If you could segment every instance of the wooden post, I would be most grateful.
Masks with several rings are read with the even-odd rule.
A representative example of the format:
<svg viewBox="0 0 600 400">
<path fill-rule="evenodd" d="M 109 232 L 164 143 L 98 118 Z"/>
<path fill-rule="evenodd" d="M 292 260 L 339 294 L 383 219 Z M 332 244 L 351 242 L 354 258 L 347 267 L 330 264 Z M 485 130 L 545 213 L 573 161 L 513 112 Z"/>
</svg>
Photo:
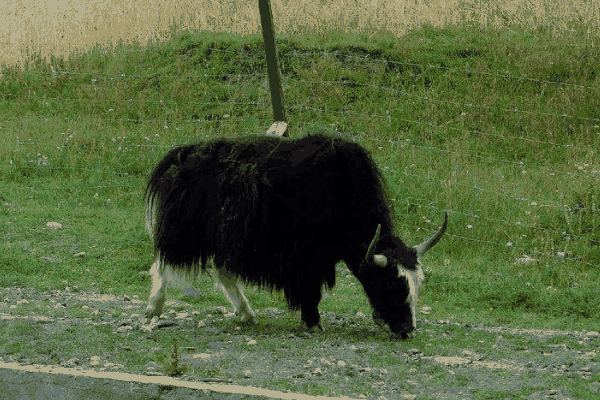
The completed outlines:
<svg viewBox="0 0 600 400">
<path fill-rule="evenodd" d="M 287 125 L 287 119 L 285 111 L 285 107 L 284 98 L 279 69 L 272 17 L 272 13 L 270 4 L 270 0 L 258 0 L 264 41 L 271 96 L 273 110 L 273 114 L 275 123 L 284 122 L 283 130 L 279 129 L 277 134 L 281 136 L 286 136 L 285 128 Z M 269 132 L 274 130 L 272 125 Z"/>
</svg>

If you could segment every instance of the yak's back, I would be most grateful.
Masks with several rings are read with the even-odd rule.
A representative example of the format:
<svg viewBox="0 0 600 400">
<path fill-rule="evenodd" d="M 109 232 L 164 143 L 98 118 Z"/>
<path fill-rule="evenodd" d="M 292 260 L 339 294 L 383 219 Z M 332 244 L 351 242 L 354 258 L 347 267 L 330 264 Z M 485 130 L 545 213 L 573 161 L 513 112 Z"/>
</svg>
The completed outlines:
<svg viewBox="0 0 600 400">
<path fill-rule="evenodd" d="M 382 224 L 382 233 L 392 233 L 391 217 L 388 205 L 384 180 L 367 151 L 356 143 L 339 137 L 318 134 L 295 139 L 253 135 L 241 137 L 215 139 L 177 148 L 168 153 L 153 171 L 146 189 L 147 199 L 155 204 L 156 221 L 153 234 L 155 248 L 166 262 L 176 265 L 192 265 L 212 256 L 225 262 L 236 263 L 247 270 L 244 264 L 266 259 L 299 258 L 309 258 L 320 252 L 331 252 L 335 262 L 345 256 L 343 248 L 348 247 L 358 254 L 364 251 L 378 224 Z"/>
</svg>

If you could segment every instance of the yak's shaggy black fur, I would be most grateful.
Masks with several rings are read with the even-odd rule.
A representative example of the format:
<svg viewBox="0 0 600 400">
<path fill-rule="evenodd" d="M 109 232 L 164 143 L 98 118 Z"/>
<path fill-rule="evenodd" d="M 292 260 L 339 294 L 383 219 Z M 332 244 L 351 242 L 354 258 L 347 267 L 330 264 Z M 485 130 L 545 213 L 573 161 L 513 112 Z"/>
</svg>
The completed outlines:
<svg viewBox="0 0 600 400">
<path fill-rule="evenodd" d="M 318 307 L 322 286 L 332 287 L 335 283 L 335 263 L 343 259 L 363 284 L 374 308 L 394 331 L 403 331 L 411 317 L 407 299 L 409 289 L 405 279 L 398 276 L 397 264 L 409 270 L 416 270 L 417 252 L 392 235 L 392 213 L 388 201 L 384 179 L 367 151 L 356 143 L 339 137 L 318 134 L 295 139 L 288 139 L 266 136 L 251 136 L 215 139 L 177 148 L 169 152 L 155 168 L 146 187 L 146 199 L 154 208 L 155 222 L 153 228 L 154 250 L 161 260 L 180 274 L 207 267 L 207 260 L 212 256 L 216 266 L 223 266 L 246 282 L 283 291 L 291 308 L 302 308 L 302 320 L 310 327 L 319 323 Z M 385 255 L 390 261 L 387 268 L 372 267 L 363 260 L 379 223 L 382 236 L 376 247 L 377 252 Z"/>
</svg>

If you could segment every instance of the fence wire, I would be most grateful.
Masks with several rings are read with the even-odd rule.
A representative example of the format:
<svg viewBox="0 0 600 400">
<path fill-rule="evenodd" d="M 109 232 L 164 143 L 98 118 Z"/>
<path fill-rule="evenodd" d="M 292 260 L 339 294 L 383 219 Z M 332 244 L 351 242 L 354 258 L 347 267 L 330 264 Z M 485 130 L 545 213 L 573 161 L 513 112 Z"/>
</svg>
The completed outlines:
<svg viewBox="0 0 600 400">
<path fill-rule="evenodd" d="M 350 61 L 361 64 L 378 65 L 383 69 L 394 65 L 398 68 L 440 69 L 459 74 L 478 74 L 500 79 L 532 82 L 560 87 L 571 87 L 593 91 L 597 89 L 569 83 L 516 76 L 510 73 L 502 74 L 432 65 L 424 66 L 420 64 L 346 54 L 340 51 L 293 51 L 280 53 L 285 72 L 285 57 L 304 58 L 310 61 L 321 58 Z M 226 120 L 201 120 L 189 119 L 171 120 L 167 108 L 182 105 L 201 107 L 216 107 L 224 104 L 216 102 L 180 102 L 167 98 L 154 99 L 128 99 L 120 102 L 144 102 L 165 107 L 165 119 L 106 118 L 95 116 L 94 121 L 146 124 L 159 124 L 183 127 L 201 124 L 216 124 L 228 121 L 249 122 L 256 124 L 257 120 L 237 117 Z M 322 82 L 322 86 L 349 85 L 390 92 L 422 101 L 453 104 L 464 110 L 472 109 L 491 110 L 496 112 L 519 114 L 528 119 L 531 113 L 524 110 L 493 107 L 468 103 L 451 102 L 410 93 L 392 87 L 372 85 L 349 80 L 328 80 Z M 400 121 L 427 127 L 435 134 L 435 130 L 440 127 L 462 133 L 466 129 L 446 126 L 438 123 L 392 117 L 389 110 L 384 113 L 362 113 L 351 111 L 329 110 L 292 104 L 289 109 L 298 113 L 310 111 L 322 116 L 331 115 L 342 117 L 367 117 L 389 122 Z M 594 265 L 562 253 L 543 253 L 536 249 L 529 249 L 516 245 L 517 239 L 507 238 L 506 244 L 488 240 L 482 237 L 469 237 L 454 233 L 446 234 L 457 240 L 501 247 L 536 256 L 544 256 L 567 261 L 573 261 L 587 265 Z M 50 74 L 52 78 L 86 77 L 94 85 L 111 85 L 115 82 L 143 77 L 140 73 L 111 75 L 61 70 L 52 65 Z M 507 135 L 494 132 L 471 131 L 472 134 L 505 141 L 517 141 L 555 147 L 568 151 L 588 151 L 591 149 L 571 144 L 562 144 L 550 140 L 534 139 L 516 135 Z M 441 154 L 453 154 L 458 157 L 472 157 L 490 160 L 490 155 L 480 155 L 473 151 L 455 151 L 414 143 L 407 135 L 388 142 L 391 146 L 412 148 L 418 151 L 433 151 Z M 266 83 L 266 75 L 262 73 L 232 73 L 228 74 L 199 74 L 193 79 L 225 79 L 232 85 L 251 80 Z M 452 210 L 453 214 L 482 220 L 493 226 L 505 224 L 514 225 L 532 230 L 549 231 L 549 229 L 515 221 L 509 221 L 488 215 L 482 216 L 459 210 Z M 565 210 L 569 204 L 549 203 L 542 199 L 499 193 L 495 193 L 510 201 L 525 202 L 529 207 L 536 208 L 548 207 Z M 76 187 L 78 191 L 97 191 L 119 188 L 140 189 L 138 182 L 130 184 L 117 184 Z M 45 97 L 29 94 L 29 98 L 51 106 L 53 102 L 62 104 L 82 102 L 77 98 Z M 543 113 L 544 116 L 578 120 L 592 126 L 600 126 L 600 118 L 585 118 L 563 114 Z M 226 104 L 231 107 L 269 107 L 269 102 L 265 99 L 253 102 L 228 100 Z M 424 199 L 409 197 L 404 200 L 442 215 L 443 207 L 433 206 Z M 45 187 L 20 186 L 23 190 L 36 191 L 60 190 L 71 191 L 72 187 L 53 187 L 49 185 Z M 553 231 L 554 235 L 565 237 L 565 245 L 571 240 L 590 240 L 589 238 L 568 233 Z M 305 127 L 337 134 L 336 129 L 317 123 L 304 123 Z M 354 139 L 380 141 L 365 132 L 344 132 Z M 126 144 L 131 147 L 144 147 L 167 150 L 173 145 L 141 144 Z M 401 171 L 403 176 L 425 181 L 431 178 L 426 175 Z M 536 168 L 555 177 L 557 172 L 547 171 L 544 165 L 527 162 L 527 168 Z M 579 179 L 598 178 L 600 170 L 593 168 L 585 175 L 580 175 Z M 518 161 L 494 158 L 493 163 L 524 165 Z M 117 106 L 117 100 L 96 100 L 105 103 L 108 110 Z M 35 142 L 15 140 L 18 146 L 36 146 Z M 566 172 L 557 179 L 575 178 L 575 174 Z M 470 189 L 476 191 L 488 191 L 483 187 L 471 184 Z M 39 164 L 20 166 L 25 169 L 39 169 Z M 394 173 L 396 166 L 385 165 L 381 167 Z M 424 227 L 401 225 L 405 228 L 420 230 Z M 57 118 L 50 115 L 37 115 L 39 119 Z M 211 49 L 215 51 L 234 53 L 224 49 Z M 11 93 L 0 93 L 6 98 L 10 98 Z M 82 171 L 92 171 L 84 168 L 76 168 Z"/>
</svg>

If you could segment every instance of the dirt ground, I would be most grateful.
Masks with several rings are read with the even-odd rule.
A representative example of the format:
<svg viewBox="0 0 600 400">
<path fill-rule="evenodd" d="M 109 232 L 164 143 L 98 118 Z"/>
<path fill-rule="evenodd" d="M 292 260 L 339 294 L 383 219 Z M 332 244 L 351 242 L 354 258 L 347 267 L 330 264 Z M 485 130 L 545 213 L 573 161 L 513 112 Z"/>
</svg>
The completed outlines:
<svg viewBox="0 0 600 400">
<path fill-rule="evenodd" d="M 191 347 L 180 347 L 180 365 L 185 365 L 188 371 L 202 372 L 183 374 L 183 379 L 224 382 L 282 390 L 281 381 L 302 392 L 309 392 L 320 385 L 335 385 L 332 395 L 379 399 L 485 399 L 523 398 L 534 400 L 548 399 L 561 400 L 584 398 L 600 398 L 600 334 L 595 332 L 513 329 L 506 327 L 489 327 L 420 320 L 417 334 L 425 338 L 425 346 L 415 347 L 410 340 L 399 344 L 385 365 L 371 365 L 367 356 L 388 350 L 384 344 L 370 340 L 363 341 L 304 332 L 299 329 L 280 331 L 257 330 L 253 336 L 249 330 L 238 331 L 227 319 L 234 318 L 223 306 L 197 312 L 198 307 L 177 301 L 167 301 L 164 316 L 149 323 L 142 317 L 145 303 L 135 297 L 104 295 L 64 290 L 41 293 L 32 289 L 0 288 L 0 331 L 4 331 L 17 321 L 26 321 L 36 327 L 37 337 L 33 343 L 66 331 L 76 333 L 78 329 L 92 325 L 109 325 L 116 341 L 137 335 L 147 340 L 170 331 L 182 335 L 202 332 L 208 338 L 201 350 Z M 165 363 L 147 362 L 145 371 L 134 371 L 110 358 L 110 352 L 72 358 L 67 350 L 54 350 L 40 359 L 46 364 L 152 374 L 165 374 Z M 457 349 L 437 355 L 426 349 L 430 341 L 432 346 L 464 335 L 480 335 L 479 342 L 488 342 L 490 346 Z M 33 363 L 32 359 L 39 363 L 40 357 L 15 352 L 13 344 L 24 338 L 0 335 L 0 358 L 7 362 Z M 323 318 L 332 331 L 354 329 L 353 321 L 362 321 L 366 315 L 344 316 L 323 313 Z M 258 311 L 259 319 L 274 320 L 288 312 L 272 308 Z M 155 347 L 133 350 L 131 345 L 122 345 L 130 351 L 156 352 L 169 350 L 155 341 Z M 89 311 L 93 315 L 101 314 L 103 318 L 89 318 L 78 315 Z M 31 309 L 52 310 L 43 317 Z M 111 316 L 111 310 L 123 311 L 117 318 Z M 79 310 L 66 316 L 64 310 Z M 512 352 L 500 351 L 501 348 L 513 348 Z M 373 324 L 373 332 L 380 328 Z"/>
</svg>

